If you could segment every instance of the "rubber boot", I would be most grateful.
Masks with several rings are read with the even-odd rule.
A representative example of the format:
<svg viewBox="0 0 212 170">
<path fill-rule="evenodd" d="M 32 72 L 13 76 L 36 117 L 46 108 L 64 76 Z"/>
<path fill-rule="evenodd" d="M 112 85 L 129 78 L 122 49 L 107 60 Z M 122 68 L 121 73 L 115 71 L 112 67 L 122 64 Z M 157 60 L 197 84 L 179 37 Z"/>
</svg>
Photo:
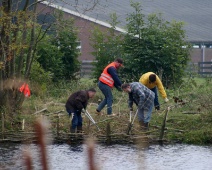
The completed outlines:
<svg viewBox="0 0 212 170">
<path fill-rule="evenodd" d="M 146 122 L 145 124 L 144 122 L 145 130 L 149 130 L 149 122 Z"/>
<path fill-rule="evenodd" d="M 77 126 L 77 133 L 82 133 L 82 126 Z"/>
<path fill-rule="evenodd" d="M 74 129 L 70 128 L 70 132 L 72 133 L 76 133 L 76 129 Z"/>
</svg>

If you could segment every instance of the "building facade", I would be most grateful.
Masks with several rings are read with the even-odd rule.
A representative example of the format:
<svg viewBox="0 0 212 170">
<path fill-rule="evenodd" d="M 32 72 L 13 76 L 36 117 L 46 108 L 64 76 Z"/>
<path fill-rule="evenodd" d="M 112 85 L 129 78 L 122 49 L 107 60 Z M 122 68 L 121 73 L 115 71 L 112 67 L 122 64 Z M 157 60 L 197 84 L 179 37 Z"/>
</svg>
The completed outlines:
<svg viewBox="0 0 212 170">
<path fill-rule="evenodd" d="M 42 9 L 46 9 L 42 12 L 50 13 L 54 11 L 56 9 L 60 9 L 64 12 L 64 16 L 67 18 L 70 17 L 74 18 L 75 24 L 75 25 L 79 30 L 78 36 L 79 38 L 79 42 L 80 42 L 79 46 L 81 53 L 80 57 L 79 55 L 79 60 L 85 62 L 93 61 L 95 59 L 92 55 L 91 53 L 93 50 L 90 39 L 91 37 L 91 31 L 95 25 L 100 27 L 102 31 L 108 31 L 108 28 L 110 28 L 110 25 L 106 22 L 100 20 L 98 20 L 102 18 L 100 16 L 99 19 L 90 17 L 90 16 L 79 13 L 74 11 L 69 8 L 68 9 L 68 5 L 60 5 L 52 3 L 45 2 L 39 4 L 39 8 Z M 191 63 L 198 64 L 196 63 L 201 62 L 212 61 L 212 40 L 210 41 L 205 39 L 204 37 L 206 37 L 205 32 L 202 39 L 198 38 L 204 33 L 200 33 L 199 37 L 195 34 L 192 38 L 193 33 L 192 35 L 190 32 L 188 41 L 193 45 L 193 49 L 191 51 Z M 117 32 L 125 32 L 125 30 L 117 27 Z M 197 38 L 196 39 L 198 40 L 191 40 L 193 39 Z M 125 0 L 122 2 L 127 1 Z M 175 3 L 177 3 L 176 0 Z"/>
</svg>

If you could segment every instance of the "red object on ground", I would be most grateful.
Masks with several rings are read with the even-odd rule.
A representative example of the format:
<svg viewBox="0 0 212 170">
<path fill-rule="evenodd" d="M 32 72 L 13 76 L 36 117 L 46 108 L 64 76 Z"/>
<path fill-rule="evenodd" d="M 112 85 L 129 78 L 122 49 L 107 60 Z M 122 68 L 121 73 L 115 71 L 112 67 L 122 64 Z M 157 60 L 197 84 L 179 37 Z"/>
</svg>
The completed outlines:
<svg viewBox="0 0 212 170">
<path fill-rule="evenodd" d="M 30 97 L 31 94 L 30 91 L 28 84 L 24 83 L 19 89 L 20 92 L 24 93 L 25 97 Z"/>
</svg>

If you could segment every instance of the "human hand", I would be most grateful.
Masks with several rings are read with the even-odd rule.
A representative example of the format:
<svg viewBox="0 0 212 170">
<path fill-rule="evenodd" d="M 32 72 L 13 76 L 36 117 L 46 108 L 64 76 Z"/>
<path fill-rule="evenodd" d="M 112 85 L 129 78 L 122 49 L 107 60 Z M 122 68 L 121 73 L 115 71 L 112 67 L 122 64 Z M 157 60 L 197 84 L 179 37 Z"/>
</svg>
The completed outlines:
<svg viewBox="0 0 212 170">
<path fill-rule="evenodd" d="M 85 109 L 82 109 L 81 112 L 84 113 L 85 113 Z"/>
<path fill-rule="evenodd" d="M 131 110 L 129 111 L 133 111 L 133 108 L 132 107 L 128 108 Z"/>
<path fill-rule="evenodd" d="M 165 102 L 168 102 L 170 100 L 167 98 L 165 98 Z"/>
</svg>

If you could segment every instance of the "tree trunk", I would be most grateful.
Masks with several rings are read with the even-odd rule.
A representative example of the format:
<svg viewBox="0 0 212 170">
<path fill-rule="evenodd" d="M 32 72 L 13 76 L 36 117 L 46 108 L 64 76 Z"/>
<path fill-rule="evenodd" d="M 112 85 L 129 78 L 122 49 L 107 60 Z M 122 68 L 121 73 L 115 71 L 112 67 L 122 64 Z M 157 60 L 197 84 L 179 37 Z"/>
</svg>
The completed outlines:
<svg viewBox="0 0 212 170">
<path fill-rule="evenodd" d="M 24 49 L 22 46 L 18 60 L 18 67 L 16 72 L 17 78 L 21 78 L 21 73 L 23 66 L 24 62 L 23 64 L 24 60 Z M 27 32 L 27 24 L 26 26 L 27 21 L 27 17 L 26 16 L 22 16 L 24 17 L 23 21 L 24 19 L 23 26 L 23 30 L 22 37 L 21 41 L 23 46 L 26 46 Z M 26 0 L 23 10 L 24 11 L 26 12 L 27 10 L 27 8 L 29 4 L 29 0 Z"/>
<path fill-rule="evenodd" d="M 21 73 L 23 66 L 24 62 L 23 64 L 24 60 L 24 49 L 22 46 L 21 50 L 20 55 L 18 59 L 18 63 L 17 74 L 17 78 L 21 78 Z M 22 35 L 22 41 L 21 41 L 23 46 L 27 45 L 26 44 L 27 35 L 26 20 L 26 19 L 23 20 L 25 21 Z"/>
<path fill-rule="evenodd" d="M 20 84 L 19 83 L 19 79 L 18 81 L 15 77 L 15 57 L 18 44 L 17 46 L 18 31 L 20 31 L 20 29 L 18 25 L 19 19 L 11 10 L 11 6 L 12 1 L 10 0 L 4 0 L 3 2 L 2 0 L 3 11 L 3 15 L 0 17 L 2 18 L 1 25 L 0 46 L 0 109 L 9 114 L 8 116 L 13 117 L 14 114 L 19 106 L 21 106 L 17 104 L 24 100 L 23 94 L 21 94 L 18 90 Z M 13 20 L 17 19 L 17 21 Z"/>
<path fill-rule="evenodd" d="M 33 7 L 33 11 L 34 15 L 32 20 L 33 22 L 32 28 L 31 30 L 31 34 L 30 45 L 29 50 L 27 56 L 26 64 L 25 75 L 25 79 L 28 79 L 30 74 L 32 62 L 34 57 L 36 48 L 35 43 L 36 45 L 35 40 L 36 42 L 35 35 L 35 30 L 36 14 L 35 16 L 37 4 L 36 3 Z"/>
<path fill-rule="evenodd" d="M 0 77 L 1 87 L 0 95 L 1 93 L 0 104 L 2 105 L 6 105 L 7 102 L 4 102 L 8 99 L 6 98 L 5 100 L 6 94 L 7 93 L 4 89 L 4 81 L 8 76 L 9 71 L 10 73 L 10 68 L 8 64 L 8 60 L 10 59 L 10 52 L 9 48 L 10 44 L 10 39 L 9 35 L 7 31 L 9 30 L 10 32 L 10 14 L 11 4 L 11 0 L 4 0 L 2 1 L 3 11 L 4 13 L 2 17 L 4 17 L 4 19 L 3 19 L 5 22 L 3 26 L 1 27 L 0 44 L 0 54 L 1 54 L 0 58 L 1 64 L 1 68 L 0 73 L 1 71 Z M 5 19 L 5 14 L 8 17 L 6 18 Z"/>
</svg>

